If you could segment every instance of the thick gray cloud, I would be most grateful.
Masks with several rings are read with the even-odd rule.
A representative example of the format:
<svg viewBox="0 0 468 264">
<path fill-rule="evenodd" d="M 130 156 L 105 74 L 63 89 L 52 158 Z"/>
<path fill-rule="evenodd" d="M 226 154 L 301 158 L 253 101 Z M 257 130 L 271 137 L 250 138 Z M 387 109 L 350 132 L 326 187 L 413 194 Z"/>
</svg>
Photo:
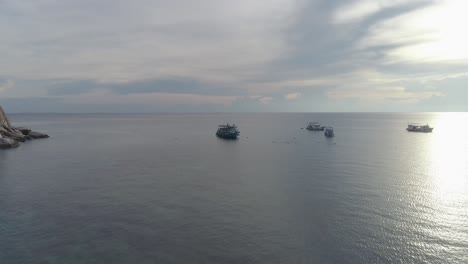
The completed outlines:
<svg viewBox="0 0 468 264">
<path fill-rule="evenodd" d="M 356 0 L 350 1 L 310 0 L 236 1 L 210 0 L 154 1 L 147 0 L 129 1 L 119 0 L 85 1 L 69 0 L 42 0 L 28 1 L 4 0 L 0 3 L 0 33 L 2 40 L 0 47 L 0 102 L 12 111 L 25 112 L 35 108 L 45 112 L 111 112 L 117 109 L 130 112 L 147 111 L 306 111 L 467 111 L 468 107 L 460 103 L 460 97 L 468 98 L 468 92 L 461 88 L 467 85 L 468 67 L 467 39 L 462 28 L 468 20 L 462 11 L 468 6 L 463 0 Z"/>
</svg>

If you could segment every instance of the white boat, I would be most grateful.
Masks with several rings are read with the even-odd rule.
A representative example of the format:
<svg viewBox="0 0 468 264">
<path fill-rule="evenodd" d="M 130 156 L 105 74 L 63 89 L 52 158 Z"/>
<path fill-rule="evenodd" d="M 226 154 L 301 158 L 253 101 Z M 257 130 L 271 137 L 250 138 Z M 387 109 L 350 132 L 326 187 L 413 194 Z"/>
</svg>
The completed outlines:
<svg viewBox="0 0 468 264">
<path fill-rule="evenodd" d="M 324 131 L 324 135 L 327 137 L 333 137 L 335 136 L 333 127 L 325 127 Z"/>
<path fill-rule="evenodd" d="M 432 132 L 434 128 L 430 127 L 428 124 L 424 125 L 422 125 L 415 123 L 409 123 L 408 126 L 406 130 L 409 132 L 415 132 L 430 133 Z"/>
<path fill-rule="evenodd" d="M 314 131 L 323 131 L 325 127 L 320 125 L 318 122 L 310 122 L 306 128 L 307 130 Z"/>
</svg>

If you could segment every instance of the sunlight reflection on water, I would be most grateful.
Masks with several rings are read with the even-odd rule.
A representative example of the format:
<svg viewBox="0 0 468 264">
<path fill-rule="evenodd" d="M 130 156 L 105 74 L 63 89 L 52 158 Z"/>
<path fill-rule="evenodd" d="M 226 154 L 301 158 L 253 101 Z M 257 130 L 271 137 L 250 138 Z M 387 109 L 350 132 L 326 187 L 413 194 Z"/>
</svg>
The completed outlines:
<svg viewBox="0 0 468 264">
<path fill-rule="evenodd" d="M 468 161 L 467 157 L 468 147 L 466 136 L 468 131 L 463 113 L 445 113 L 439 115 L 436 122 L 437 126 L 434 131 L 430 146 L 429 159 L 431 163 L 430 168 L 431 194 L 429 206 L 433 209 L 427 216 L 432 222 L 437 224 L 439 228 L 432 228 L 430 232 L 434 240 L 439 242 L 443 251 L 449 250 L 453 247 L 461 247 L 468 239 L 468 235 L 464 232 L 467 216 L 464 210 L 467 199 L 466 179 L 468 175 L 466 171 Z"/>
<path fill-rule="evenodd" d="M 467 153 L 467 129 L 466 124 L 463 119 L 463 115 L 458 113 L 446 113 L 439 116 L 437 131 L 432 139 L 430 155 L 431 163 L 432 179 L 435 193 L 438 199 L 445 200 L 465 192 Z"/>
</svg>

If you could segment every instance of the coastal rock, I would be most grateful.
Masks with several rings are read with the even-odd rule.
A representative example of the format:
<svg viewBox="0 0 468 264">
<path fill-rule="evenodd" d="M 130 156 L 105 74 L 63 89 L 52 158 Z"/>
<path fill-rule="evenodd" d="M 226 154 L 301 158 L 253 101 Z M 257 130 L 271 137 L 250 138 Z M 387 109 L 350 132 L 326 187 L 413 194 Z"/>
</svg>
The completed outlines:
<svg viewBox="0 0 468 264">
<path fill-rule="evenodd" d="M 30 131 L 27 136 L 28 136 L 32 139 L 38 139 L 45 138 L 49 138 L 49 135 L 42 133 L 34 131 Z"/>
<path fill-rule="evenodd" d="M 5 128 L 5 131 L 2 133 L 4 137 L 13 139 L 17 141 L 23 142 L 26 141 L 26 138 L 24 134 L 20 131 L 12 127 L 8 127 L 10 128 Z"/>
<path fill-rule="evenodd" d="M 19 147 L 19 145 L 18 141 L 12 140 L 14 139 L 6 138 L 0 138 L 0 149 L 10 148 L 14 148 Z"/>
<path fill-rule="evenodd" d="M 20 127 L 16 127 L 16 129 L 20 131 L 22 134 L 27 136 L 32 130 L 28 128 Z"/>
<path fill-rule="evenodd" d="M 0 148 L 10 148 L 19 147 L 19 142 L 23 142 L 31 139 L 50 138 L 47 134 L 42 133 L 33 131 L 28 128 L 20 127 L 16 128 L 11 125 L 10 121 L 3 110 L 0 105 Z"/>
<path fill-rule="evenodd" d="M 6 115 L 1 106 L 0 107 L 0 130 L 2 126 L 3 127 L 9 127 L 11 126 L 9 120 Z"/>
</svg>

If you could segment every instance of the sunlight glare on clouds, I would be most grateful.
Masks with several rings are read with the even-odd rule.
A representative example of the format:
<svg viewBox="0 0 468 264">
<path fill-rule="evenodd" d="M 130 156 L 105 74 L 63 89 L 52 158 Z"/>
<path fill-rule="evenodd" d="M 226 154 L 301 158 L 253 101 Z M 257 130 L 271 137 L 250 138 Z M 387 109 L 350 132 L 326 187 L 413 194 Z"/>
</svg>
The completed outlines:
<svg viewBox="0 0 468 264">
<path fill-rule="evenodd" d="M 357 1 L 353 1 L 346 5 L 341 6 L 334 15 L 333 21 L 336 23 L 346 23 L 357 19 L 361 19 L 371 15 L 385 8 L 408 4 L 408 2 L 422 2 L 422 0 L 415 0 L 411 1 L 405 0 L 359 0 Z"/>
<path fill-rule="evenodd" d="M 394 44 L 398 47 L 389 51 L 387 56 L 388 62 L 409 62 L 413 63 L 430 62 L 448 62 L 459 61 L 468 59 L 468 34 L 466 34 L 466 26 L 468 23 L 468 16 L 465 14 L 468 9 L 468 1 L 458 0 L 445 0 L 443 1 L 438 1 L 433 5 L 382 22 L 372 27 L 368 35 L 360 44 L 361 48 L 363 47 L 382 46 L 390 44 Z"/>
</svg>

